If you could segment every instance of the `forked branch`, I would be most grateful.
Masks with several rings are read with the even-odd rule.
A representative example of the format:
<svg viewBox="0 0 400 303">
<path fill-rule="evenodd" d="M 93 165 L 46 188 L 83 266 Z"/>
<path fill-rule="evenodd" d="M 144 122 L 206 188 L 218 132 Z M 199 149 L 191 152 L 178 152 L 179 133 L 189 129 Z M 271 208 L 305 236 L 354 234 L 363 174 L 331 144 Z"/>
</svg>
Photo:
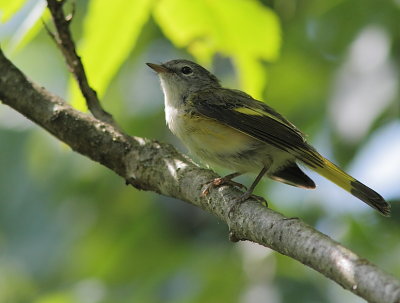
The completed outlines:
<svg viewBox="0 0 400 303">
<path fill-rule="evenodd" d="M 48 7 L 52 17 L 56 31 L 54 34 L 45 23 L 45 28 L 49 34 L 53 39 L 63 54 L 69 69 L 75 78 L 86 101 L 88 107 L 93 116 L 102 121 L 115 126 L 117 125 L 112 116 L 102 108 L 96 92 L 90 85 L 83 65 L 81 59 L 77 53 L 75 43 L 72 37 L 71 32 L 69 27 L 74 15 L 74 10 L 75 6 L 73 2 L 72 7 L 72 13 L 67 16 L 64 13 L 63 7 L 66 1 L 47 0 Z"/>
</svg>

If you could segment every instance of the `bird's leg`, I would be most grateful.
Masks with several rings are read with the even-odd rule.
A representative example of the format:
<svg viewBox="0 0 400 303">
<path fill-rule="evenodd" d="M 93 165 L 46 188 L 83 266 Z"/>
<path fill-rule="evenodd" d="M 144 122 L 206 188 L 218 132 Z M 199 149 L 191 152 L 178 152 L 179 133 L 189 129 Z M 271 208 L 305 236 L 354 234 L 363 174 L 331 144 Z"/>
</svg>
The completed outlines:
<svg viewBox="0 0 400 303">
<path fill-rule="evenodd" d="M 226 184 L 228 184 L 242 188 L 246 188 L 244 185 L 234 181 L 232 179 L 242 174 L 243 173 L 237 172 L 230 174 L 223 177 L 216 178 L 211 181 L 212 182 L 207 183 L 205 189 L 203 190 L 201 195 L 202 197 L 207 196 L 212 188 L 220 186 Z"/>
<path fill-rule="evenodd" d="M 257 176 L 256 178 L 249 188 L 242 196 L 238 198 L 235 204 L 236 205 L 241 203 L 251 197 L 263 203 L 267 206 L 268 206 L 267 201 L 262 197 L 252 194 L 255 188 L 258 184 L 267 171 L 268 169 L 267 167 L 263 167 L 263 168 Z"/>
</svg>

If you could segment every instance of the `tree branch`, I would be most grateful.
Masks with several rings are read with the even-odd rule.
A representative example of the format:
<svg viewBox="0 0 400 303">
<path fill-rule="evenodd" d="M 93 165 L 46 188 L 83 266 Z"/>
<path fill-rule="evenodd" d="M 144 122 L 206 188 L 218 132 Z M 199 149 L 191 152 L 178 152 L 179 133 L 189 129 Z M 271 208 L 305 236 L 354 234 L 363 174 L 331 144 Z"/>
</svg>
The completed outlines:
<svg viewBox="0 0 400 303">
<path fill-rule="evenodd" d="M 233 239 L 253 241 L 295 259 L 319 272 L 349 290 L 370 302 L 383 303 L 400 303 L 400 281 L 382 271 L 377 267 L 301 221 L 297 219 L 288 219 L 276 212 L 261 205 L 256 201 L 250 200 L 238 206 L 229 214 L 230 209 L 241 192 L 234 187 L 224 186 L 211 191 L 207 197 L 201 197 L 203 185 L 217 176 L 212 171 L 200 168 L 183 155 L 177 152 L 171 145 L 137 137 L 128 136 L 111 125 L 73 109 L 59 97 L 32 82 L 4 56 L 0 49 L 0 100 L 42 127 L 76 151 L 107 167 L 115 172 L 136 188 L 155 192 L 180 199 L 197 206 L 216 216 L 228 225 Z"/>
<path fill-rule="evenodd" d="M 63 8 L 65 1 L 51 0 L 47 0 L 49 10 L 51 14 L 56 29 L 56 33 L 52 33 L 48 27 L 44 25 L 46 30 L 55 42 L 63 54 L 69 69 L 75 78 L 86 101 L 88 107 L 93 116 L 102 121 L 117 127 L 117 125 L 112 116 L 102 108 L 96 92 L 89 84 L 81 59 L 77 53 L 75 45 L 69 27 L 73 17 L 73 12 L 70 16 L 65 16 Z"/>
</svg>

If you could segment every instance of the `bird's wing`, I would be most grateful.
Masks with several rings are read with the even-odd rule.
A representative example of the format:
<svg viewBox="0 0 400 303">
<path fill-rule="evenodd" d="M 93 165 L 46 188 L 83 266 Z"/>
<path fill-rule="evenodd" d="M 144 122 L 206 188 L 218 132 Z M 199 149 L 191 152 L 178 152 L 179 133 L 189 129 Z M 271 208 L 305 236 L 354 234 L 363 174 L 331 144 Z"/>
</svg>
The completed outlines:
<svg viewBox="0 0 400 303">
<path fill-rule="evenodd" d="M 285 151 L 290 152 L 300 157 L 300 160 L 311 166 L 321 166 L 321 156 L 306 142 L 303 134 L 292 124 L 282 116 L 265 104 L 252 98 L 243 92 L 227 89 L 220 89 L 209 91 L 202 91 L 191 95 L 188 101 L 192 103 L 197 113 L 216 120 L 226 125 L 236 129 L 260 141 L 265 142 Z"/>
</svg>

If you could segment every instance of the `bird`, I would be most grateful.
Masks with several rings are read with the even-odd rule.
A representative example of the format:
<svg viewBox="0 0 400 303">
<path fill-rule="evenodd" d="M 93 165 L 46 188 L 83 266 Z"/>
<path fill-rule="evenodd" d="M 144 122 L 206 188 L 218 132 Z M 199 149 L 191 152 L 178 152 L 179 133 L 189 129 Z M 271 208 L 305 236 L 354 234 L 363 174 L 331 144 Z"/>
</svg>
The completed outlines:
<svg viewBox="0 0 400 303">
<path fill-rule="evenodd" d="M 145 63 L 158 74 L 164 96 L 166 122 L 171 132 L 179 138 L 189 151 L 210 167 L 223 167 L 234 172 L 226 176 L 213 179 L 202 193 L 207 195 L 211 187 L 227 183 L 243 186 L 231 179 L 246 173 L 258 173 L 256 178 L 249 188 L 239 197 L 238 202 L 243 202 L 252 196 L 258 198 L 253 192 L 260 180 L 265 176 L 292 186 L 313 190 L 316 186 L 313 180 L 303 172 L 302 167 L 305 166 L 326 178 L 378 211 L 385 216 L 390 216 L 390 204 L 378 193 L 354 178 L 317 152 L 317 150 L 307 142 L 305 134 L 287 119 L 265 103 L 255 99 L 243 91 L 222 87 L 217 77 L 197 63 L 182 59 L 176 59 L 161 64 Z"/>
</svg>

